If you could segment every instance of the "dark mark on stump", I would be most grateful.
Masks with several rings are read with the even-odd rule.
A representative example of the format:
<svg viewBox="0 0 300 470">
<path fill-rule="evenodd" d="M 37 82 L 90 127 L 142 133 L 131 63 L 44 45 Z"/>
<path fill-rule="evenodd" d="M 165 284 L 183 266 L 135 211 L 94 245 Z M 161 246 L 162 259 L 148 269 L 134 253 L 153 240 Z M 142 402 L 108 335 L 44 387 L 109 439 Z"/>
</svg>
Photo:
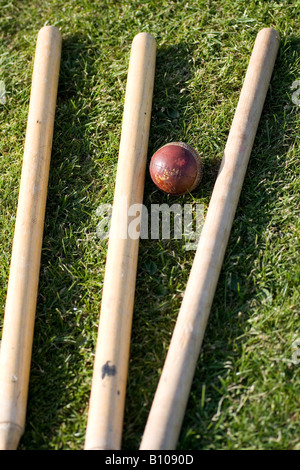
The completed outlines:
<svg viewBox="0 0 300 470">
<path fill-rule="evenodd" d="M 102 378 L 103 380 L 106 375 L 109 376 L 115 376 L 116 374 L 116 366 L 114 365 L 111 366 L 109 365 L 110 361 L 107 361 L 102 367 Z"/>
</svg>

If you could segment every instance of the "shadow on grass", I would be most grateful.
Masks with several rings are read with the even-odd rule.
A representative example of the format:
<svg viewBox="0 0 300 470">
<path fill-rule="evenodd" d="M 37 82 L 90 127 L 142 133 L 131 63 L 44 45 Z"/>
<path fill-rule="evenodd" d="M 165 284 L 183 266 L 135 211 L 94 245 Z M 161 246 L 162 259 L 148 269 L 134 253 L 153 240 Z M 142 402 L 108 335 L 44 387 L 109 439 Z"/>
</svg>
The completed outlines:
<svg viewBox="0 0 300 470">
<path fill-rule="evenodd" d="M 277 191 L 270 191 L 274 180 L 282 181 L 282 173 L 286 163 L 286 155 L 293 142 L 294 135 L 293 126 L 295 107 L 290 100 L 292 83 L 295 78 L 293 70 L 295 51 L 299 51 L 299 41 L 295 37 L 282 41 L 256 137 L 215 296 L 194 380 L 178 445 L 178 449 L 218 449 L 218 439 L 227 432 L 217 428 L 220 408 L 227 390 L 223 385 L 230 364 L 234 363 L 242 354 L 242 341 L 238 340 L 246 331 L 251 311 L 251 304 L 254 299 L 260 299 L 262 293 L 257 291 L 251 279 L 252 265 L 259 255 L 258 244 L 270 222 L 278 196 Z M 132 340 L 131 357 L 124 429 L 124 448 L 138 448 L 137 435 L 142 435 L 176 320 L 189 272 L 188 263 L 192 261 L 194 252 L 185 253 L 179 241 L 149 241 L 140 242 L 140 250 Z M 182 72 L 182 61 L 188 62 L 190 47 L 184 43 L 158 51 L 153 113 L 149 150 L 150 155 L 161 145 L 172 140 L 183 140 L 184 130 L 184 111 L 189 101 L 189 95 L 182 96 L 177 92 L 190 77 L 190 71 L 186 69 Z M 210 198 L 220 161 L 210 154 L 204 164 L 204 176 L 206 180 L 194 197 Z M 173 203 L 170 198 L 154 190 L 148 174 L 146 178 L 145 201 L 160 203 Z M 175 200 L 180 203 L 189 202 L 189 195 Z"/>
</svg>

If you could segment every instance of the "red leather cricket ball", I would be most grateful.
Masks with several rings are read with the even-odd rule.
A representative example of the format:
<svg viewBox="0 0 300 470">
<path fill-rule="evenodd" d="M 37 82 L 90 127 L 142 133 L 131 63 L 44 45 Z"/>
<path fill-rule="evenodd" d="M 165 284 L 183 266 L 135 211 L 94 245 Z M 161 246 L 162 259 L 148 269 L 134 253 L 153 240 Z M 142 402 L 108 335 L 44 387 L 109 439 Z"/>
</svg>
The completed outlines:
<svg viewBox="0 0 300 470">
<path fill-rule="evenodd" d="M 155 152 L 150 161 L 150 173 L 152 180 L 159 189 L 169 194 L 178 195 L 193 191 L 198 185 L 202 178 L 203 169 L 201 160 L 197 151 L 187 144 L 180 142 L 172 142 L 165 145 Z"/>
</svg>

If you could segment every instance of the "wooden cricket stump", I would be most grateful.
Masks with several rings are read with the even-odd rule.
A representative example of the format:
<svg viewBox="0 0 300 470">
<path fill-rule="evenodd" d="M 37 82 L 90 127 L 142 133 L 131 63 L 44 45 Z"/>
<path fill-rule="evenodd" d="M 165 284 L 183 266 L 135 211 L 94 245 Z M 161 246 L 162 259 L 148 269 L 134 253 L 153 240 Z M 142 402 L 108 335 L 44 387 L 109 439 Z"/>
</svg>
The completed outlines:
<svg viewBox="0 0 300 470">
<path fill-rule="evenodd" d="M 128 228 L 132 218 L 128 214 L 129 208 L 136 204 L 142 205 L 143 196 L 154 81 L 156 50 L 155 40 L 149 33 L 139 33 L 133 40 L 129 64 L 116 181 L 102 298 L 99 327 L 86 433 L 85 450 L 108 449 L 120 449 L 121 443 L 130 343 L 136 277 L 139 241 L 138 237 L 134 239 L 128 235 Z"/>
<path fill-rule="evenodd" d="M 38 33 L 34 63 L 28 119 L 18 203 L 5 311 L 0 357 L 0 450 L 15 450 L 24 431 L 35 315 L 45 211 L 56 102 L 61 52 L 61 35 L 57 27 L 45 26 Z"/>
<path fill-rule="evenodd" d="M 184 296 L 164 366 L 146 425 L 140 448 L 142 450 L 174 449 L 177 443 L 200 350 L 232 225 L 253 144 L 271 77 L 280 41 L 278 33 L 270 28 L 264 28 L 258 33 L 228 138 L 218 176 L 213 191 Z"/>
</svg>

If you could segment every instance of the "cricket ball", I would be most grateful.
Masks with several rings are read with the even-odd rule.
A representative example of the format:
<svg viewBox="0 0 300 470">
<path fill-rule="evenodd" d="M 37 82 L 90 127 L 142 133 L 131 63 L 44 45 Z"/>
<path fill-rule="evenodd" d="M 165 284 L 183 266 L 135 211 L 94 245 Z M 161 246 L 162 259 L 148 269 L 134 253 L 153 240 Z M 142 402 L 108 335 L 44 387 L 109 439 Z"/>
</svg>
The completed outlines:
<svg viewBox="0 0 300 470">
<path fill-rule="evenodd" d="M 203 171 L 202 163 L 199 155 L 197 151 L 187 144 L 182 142 L 171 142 L 163 146 L 155 152 L 150 161 L 150 176 L 157 187 L 168 194 L 179 195 L 192 191 L 197 187 L 201 180 Z"/>
</svg>

